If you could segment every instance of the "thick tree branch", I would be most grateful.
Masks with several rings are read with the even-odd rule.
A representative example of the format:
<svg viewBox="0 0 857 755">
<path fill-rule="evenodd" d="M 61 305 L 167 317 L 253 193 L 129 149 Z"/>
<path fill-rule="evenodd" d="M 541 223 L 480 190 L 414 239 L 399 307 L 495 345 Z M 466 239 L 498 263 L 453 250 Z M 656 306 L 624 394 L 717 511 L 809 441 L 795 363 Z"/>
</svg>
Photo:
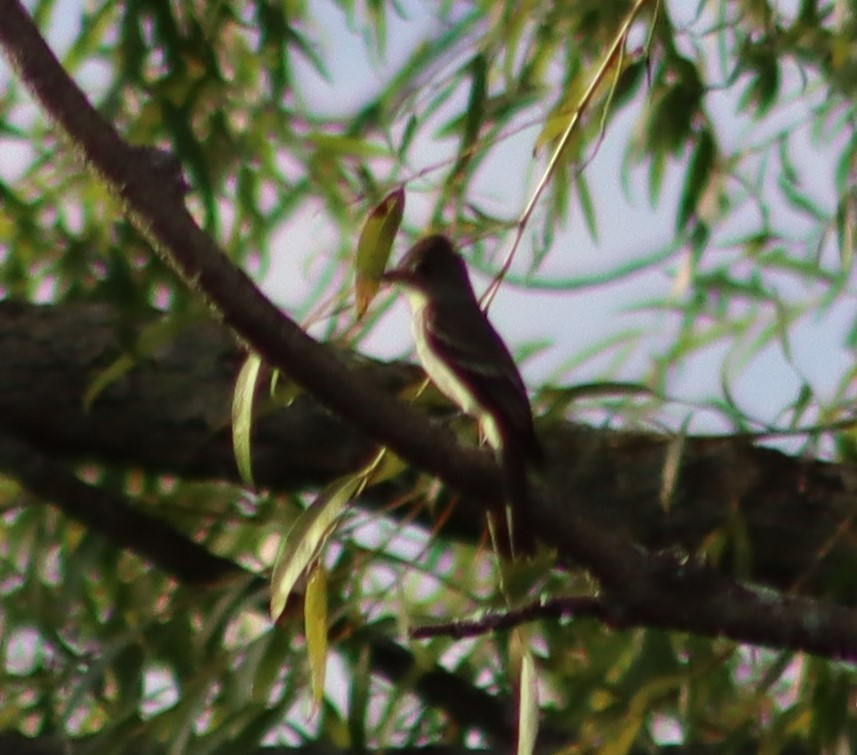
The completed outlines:
<svg viewBox="0 0 857 755">
<path fill-rule="evenodd" d="M 0 755 L 91 755 L 96 737 L 63 738 L 47 736 L 29 737 L 17 732 L 0 732 Z M 365 749 L 366 755 L 378 752 L 387 755 L 471 755 L 475 752 L 481 755 L 508 754 L 508 745 L 477 750 L 445 745 L 428 745 L 421 746 L 392 748 L 387 747 L 377 750 Z M 259 747 L 243 751 L 243 755 L 350 755 L 354 749 L 337 747 L 325 740 L 292 747 L 273 745 Z M 125 750 L 125 755 L 168 755 L 171 751 L 170 745 L 159 741 L 154 737 L 144 737 L 134 744 L 130 750 Z"/>
<path fill-rule="evenodd" d="M 77 458 L 94 456 L 128 465 L 145 464 L 155 470 L 197 474 L 235 480 L 228 435 L 220 420 L 228 411 L 231 380 L 241 355 L 218 327 L 199 323 L 109 387 L 86 412 L 80 398 L 95 375 L 124 352 L 118 316 L 102 304 L 53 308 L 9 303 L 0 305 L 0 349 L 17 357 L 0 365 L 0 414 L 6 431 L 24 435 L 38 444 L 41 454 L 59 451 Z M 660 547 L 691 546 L 713 528 L 723 527 L 735 505 L 746 506 L 754 542 L 770 542 L 770 552 L 781 557 L 763 563 L 774 583 L 780 574 L 794 583 L 802 574 L 793 567 L 812 563 L 815 551 L 835 534 L 855 501 L 849 496 L 851 468 L 798 460 L 733 439 L 687 439 L 685 471 L 676 484 L 673 507 L 666 513 L 659 504 L 657 478 L 666 442 L 656 437 L 555 427 L 550 442 L 579 463 L 559 466 L 562 473 L 549 473 L 551 494 L 608 527 Z M 781 619 L 773 623 L 772 597 L 760 598 L 729 580 L 718 582 L 695 568 L 682 578 L 682 570 L 669 560 L 651 573 L 652 556 L 630 563 L 620 590 L 602 597 L 604 604 L 613 606 L 610 620 L 618 624 L 646 624 L 711 633 L 723 632 L 735 638 L 835 655 L 852 652 L 840 640 L 851 632 L 849 614 L 822 604 L 786 602 Z M 102 525 L 116 521 L 117 542 L 157 560 L 157 553 L 145 550 L 146 527 L 138 528 L 133 517 L 123 522 L 127 508 L 95 488 L 76 495 L 82 484 L 41 457 L 33 459 L 11 440 L 0 448 L 3 467 L 19 477 L 39 495 L 52 499 L 99 531 Z M 338 424 L 307 399 L 262 421 L 256 448 L 260 459 L 282 460 L 281 448 L 302 446 L 296 465 L 327 457 L 334 437 L 353 447 L 326 470 L 316 466 L 313 476 L 318 484 L 356 464 L 371 445 Z M 823 568 L 838 580 L 849 574 L 850 538 L 844 538 L 827 553 L 835 559 Z M 291 473 L 278 477 L 278 463 L 260 463 L 271 483 L 289 487 L 308 483 Z M 820 620 L 815 638 L 802 630 L 802 613 Z M 394 365 L 386 382 L 392 387 L 413 374 Z M 719 614 L 719 603 L 707 604 L 716 597 L 736 609 Z M 327 431 L 308 431 L 327 417 Z M 560 538 L 564 524 L 560 515 L 553 523 Z M 180 549 L 170 548 L 176 560 L 186 563 Z M 742 480 L 740 486 L 718 482 L 731 477 Z M 201 575 L 218 573 L 202 563 Z M 637 595 L 641 603 L 628 605 L 628 595 Z M 691 611 L 695 595 L 705 605 Z M 742 604 L 754 609 L 734 617 Z M 169 541 L 155 532 L 150 542 Z M 681 605 L 687 615 L 675 621 Z M 386 371 L 375 365 L 376 377 Z"/>
<path fill-rule="evenodd" d="M 0 432 L 0 470 L 19 481 L 33 495 L 46 502 L 52 502 L 72 518 L 105 537 L 117 547 L 127 549 L 154 563 L 162 570 L 186 584 L 212 586 L 239 575 L 243 572 L 230 560 L 217 556 L 180 533 L 164 521 L 128 505 L 123 497 L 106 489 L 86 484 L 45 455 L 17 439 Z"/>
<path fill-rule="evenodd" d="M 63 739 L 56 737 L 27 737 L 16 732 L 0 732 L 0 755 L 89 755 L 92 751 L 92 738 Z M 509 744 L 505 743 L 494 747 L 476 749 L 444 745 L 433 745 L 395 748 L 385 747 L 379 750 L 365 749 L 366 755 L 372 755 L 376 752 L 386 755 L 481 755 L 508 754 Z M 264 746 L 247 751 L 245 755 L 351 755 L 354 750 L 338 748 L 328 742 L 318 742 L 295 747 L 279 746 Z M 702 755 L 720 755 L 723 751 L 722 743 L 695 743 L 688 745 L 663 745 L 654 750 L 651 744 L 644 747 L 633 747 L 628 751 L 629 755 Z M 125 755 L 167 755 L 170 745 L 146 739 L 139 743 L 139 749 L 128 751 Z M 755 755 L 765 746 L 764 739 L 733 746 L 729 751 L 735 755 Z M 816 744 L 788 744 L 780 751 L 781 755 L 810 755 L 818 752 Z"/>
<path fill-rule="evenodd" d="M 854 542 L 857 495 L 852 467 L 794 458 L 735 438 L 686 438 L 681 468 L 668 509 L 660 503 L 661 476 L 670 439 L 651 434 L 607 431 L 557 423 L 543 434 L 556 459 L 544 481 L 550 495 L 598 524 L 653 550 L 676 549 L 692 554 L 715 535 L 726 543 L 720 562 L 730 575 L 739 562 L 741 578 L 778 588 L 853 604 L 857 583 Z M 14 360 L 0 360 L 0 429 L 57 458 L 146 469 L 157 474 L 238 482 L 228 425 L 232 385 L 243 355 L 225 328 L 211 321 L 190 321 L 153 353 L 136 353 L 139 332 L 159 325 L 158 315 L 130 324 L 117 309 L 101 304 L 68 304 L 52 307 L 0 301 L 0 353 L 16 355 Z M 254 422 L 254 471 L 260 486 L 282 492 L 321 486 L 359 467 L 373 451 L 373 443 L 304 394 L 289 407 L 263 414 Z M 420 371 L 405 364 L 382 364 L 360 359 L 350 362 L 392 395 L 420 378 Z M 106 387 L 87 408 L 81 398 L 106 367 L 128 357 L 136 360 L 124 375 Z M 443 532 L 476 540 L 481 522 L 455 506 Z M 375 488 L 363 504 L 385 507 L 408 480 Z M 737 554 L 730 545 L 732 529 L 743 535 L 745 552 Z"/>
</svg>

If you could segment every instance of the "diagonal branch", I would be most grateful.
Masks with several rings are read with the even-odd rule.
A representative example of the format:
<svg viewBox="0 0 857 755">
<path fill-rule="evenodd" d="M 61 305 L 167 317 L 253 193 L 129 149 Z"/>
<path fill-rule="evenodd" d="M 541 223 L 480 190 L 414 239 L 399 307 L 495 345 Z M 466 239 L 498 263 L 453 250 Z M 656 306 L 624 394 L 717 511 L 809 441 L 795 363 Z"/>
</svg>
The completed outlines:
<svg viewBox="0 0 857 755">
<path fill-rule="evenodd" d="M 244 570 L 231 561 L 216 555 L 191 540 L 163 520 L 130 506 L 124 497 L 106 489 L 86 484 L 48 457 L 20 440 L 5 433 L 0 433 L 0 470 L 19 481 L 30 493 L 47 502 L 52 502 L 70 517 L 105 536 L 118 548 L 125 548 L 154 563 L 162 570 L 184 583 L 200 586 L 212 586 L 242 574 Z"/>
<path fill-rule="evenodd" d="M 278 309 L 197 224 L 184 205 L 180 182 L 176 176 L 165 175 L 162 153 L 130 146 L 97 112 L 58 62 L 21 4 L 15 0 L 1 0 L 0 5 L 0 44 L 28 88 L 93 168 L 121 198 L 133 223 L 154 248 L 186 281 L 212 304 L 225 323 L 272 365 L 280 369 L 329 408 L 379 442 L 384 443 L 413 464 L 445 479 L 451 485 L 477 499 L 496 499 L 502 496 L 501 476 L 488 453 L 464 455 L 451 434 L 429 424 L 414 408 L 392 400 L 376 385 L 350 370 L 334 351 L 311 338 L 294 321 Z"/>
</svg>

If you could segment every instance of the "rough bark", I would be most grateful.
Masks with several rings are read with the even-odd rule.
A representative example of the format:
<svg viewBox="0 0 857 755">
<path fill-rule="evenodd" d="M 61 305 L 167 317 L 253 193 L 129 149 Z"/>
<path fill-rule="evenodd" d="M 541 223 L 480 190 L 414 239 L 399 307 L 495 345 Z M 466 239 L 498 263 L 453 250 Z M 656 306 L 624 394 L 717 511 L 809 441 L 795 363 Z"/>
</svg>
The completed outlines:
<svg viewBox="0 0 857 755">
<path fill-rule="evenodd" d="M 668 506 L 662 505 L 662 482 L 670 438 L 649 433 L 620 432 L 555 422 L 539 429 L 551 454 L 543 498 L 583 514 L 598 526 L 651 548 L 693 554 L 717 537 L 724 543 L 718 563 L 727 573 L 774 587 L 852 603 L 856 579 L 853 520 L 857 507 L 852 466 L 790 457 L 740 437 L 686 438 Z M 159 314 L 144 322 L 128 323 L 120 312 L 101 304 L 76 304 L 51 307 L 3 301 L 0 310 L 0 392 L 0 429 L 65 462 L 94 461 L 166 474 L 238 482 L 229 428 L 232 387 L 245 352 L 219 323 L 201 318 L 185 323 L 150 353 L 138 353 L 139 332 L 159 321 Z M 275 408 L 259 417 L 253 436 L 254 472 L 260 485 L 281 492 L 321 485 L 357 468 L 373 452 L 374 444 L 304 393 L 288 408 Z M 353 369 L 366 372 L 392 394 L 419 377 L 419 369 L 402 363 L 384 364 L 350 356 Z M 105 369 L 125 356 L 134 364 L 84 407 L 83 396 Z M 475 538 L 482 524 L 455 509 L 447 533 Z M 393 482 L 373 492 L 366 505 L 384 505 L 401 487 Z"/>
</svg>

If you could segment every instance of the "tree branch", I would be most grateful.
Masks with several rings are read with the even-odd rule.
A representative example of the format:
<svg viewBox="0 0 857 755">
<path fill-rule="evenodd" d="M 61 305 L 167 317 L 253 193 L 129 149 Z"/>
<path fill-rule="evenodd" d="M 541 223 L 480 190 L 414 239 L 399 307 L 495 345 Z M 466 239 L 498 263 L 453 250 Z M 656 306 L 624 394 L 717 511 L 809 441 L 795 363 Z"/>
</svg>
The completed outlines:
<svg viewBox="0 0 857 755">
<path fill-rule="evenodd" d="M 1 0 L 0 5 L 0 44 L 30 91 L 81 152 L 87 162 L 122 199 L 132 222 L 160 255 L 180 274 L 187 284 L 205 297 L 229 326 L 271 365 L 281 369 L 295 382 L 344 419 L 417 466 L 436 475 L 483 504 L 502 497 L 502 478 L 489 452 L 464 456 L 451 434 L 429 424 L 421 414 L 408 405 L 392 400 L 375 383 L 349 369 L 333 350 L 315 341 L 270 301 L 197 224 L 184 205 L 182 191 L 171 180 L 165 185 L 162 156 L 154 152 L 131 147 L 95 110 L 47 46 L 22 5 L 15 0 Z"/>
<path fill-rule="evenodd" d="M 0 755 L 89 755 L 92 751 L 92 737 L 65 739 L 50 736 L 28 737 L 16 732 L 0 732 Z M 386 755 L 492 755 L 509 753 L 509 743 L 504 743 L 493 747 L 476 749 L 446 745 L 433 745 L 406 747 L 385 747 L 379 750 L 365 749 L 366 755 L 371 755 L 376 752 Z M 688 745 L 665 745 L 657 746 L 650 744 L 640 747 L 633 746 L 627 751 L 630 755 L 718 755 L 723 752 L 723 744 L 715 742 L 708 744 L 695 742 Z M 260 747 L 247 751 L 247 755 L 350 755 L 354 750 L 338 748 L 329 742 L 315 742 L 295 747 L 273 745 Z M 139 743 L 139 749 L 127 751 L 125 755 L 167 755 L 170 745 L 146 739 Z M 781 755 L 811 755 L 818 752 L 818 745 L 789 742 L 780 751 Z M 748 741 L 734 745 L 730 751 L 736 755 L 756 755 L 764 746 L 764 736 L 757 741 Z"/>
<path fill-rule="evenodd" d="M 599 598 L 587 596 L 578 596 L 537 601 L 525 606 L 503 612 L 493 612 L 473 620 L 461 620 L 414 627 L 410 632 L 411 639 L 426 639 L 442 636 L 460 639 L 480 636 L 498 631 L 506 630 L 538 620 L 554 620 L 564 618 L 596 617 L 603 620 L 609 618 L 610 613 Z"/>
<path fill-rule="evenodd" d="M 213 586 L 242 574 L 244 570 L 230 560 L 217 556 L 191 540 L 164 521 L 130 506 L 122 496 L 105 489 L 86 484 L 52 460 L 23 442 L 4 433 L 0 433 L 0 469 L 20 482 L 30 493 L 47 502 L 52 502 L 70 517 L 105 537 L 118 548 L 125 548 L 154 563 L 162 570 L 184 583 L 200 586 Z"/>
</svg>

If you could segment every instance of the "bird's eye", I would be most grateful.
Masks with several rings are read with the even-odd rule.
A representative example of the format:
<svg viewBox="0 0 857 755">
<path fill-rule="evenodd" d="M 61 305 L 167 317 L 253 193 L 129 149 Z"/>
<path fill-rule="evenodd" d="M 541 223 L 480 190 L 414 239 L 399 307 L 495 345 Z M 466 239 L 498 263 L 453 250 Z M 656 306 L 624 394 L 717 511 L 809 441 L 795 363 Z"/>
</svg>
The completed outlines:
<svg viewBox="0 0 857 755">
<path fill-rule="evenodd" d="M 423 258 L 420 262 L 418 266 L 418 271 L 421 276 L 427 277 L 431 276 L 434 268 L 429 258 Z"/>
</svg>

